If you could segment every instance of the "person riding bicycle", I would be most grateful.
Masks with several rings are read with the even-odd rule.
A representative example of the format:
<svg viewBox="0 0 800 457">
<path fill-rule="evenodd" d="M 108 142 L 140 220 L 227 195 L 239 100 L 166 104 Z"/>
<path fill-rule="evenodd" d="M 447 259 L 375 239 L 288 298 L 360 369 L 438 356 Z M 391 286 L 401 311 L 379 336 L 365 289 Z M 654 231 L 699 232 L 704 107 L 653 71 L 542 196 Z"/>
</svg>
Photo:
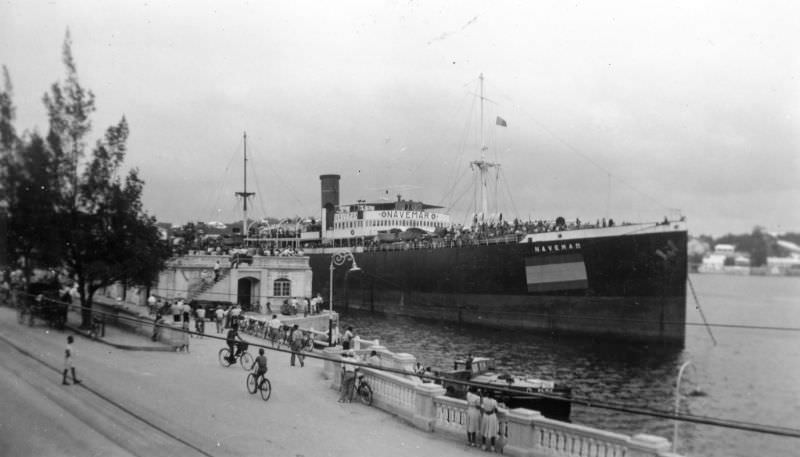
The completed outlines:
<svg viewBox="0 0 800 457">
<path fill-rule="evenodd" d="M 238 333 L 238 326 L 234 323 L 231 327 L 227 334 L 226 338 L 226 342 L 230 351 L 231 356 L 229 360 L 232 364 L 236 362 L 236 358 L 241 354 L 243 345 L 239 344 L 235 344 L 237 339 L 244 344 L 244 340 Z"/>
<path fill-rule="evenodd" d="M 259 348 L 259 355 L 255 359 L 250 369 L 251 371 L 258 366 L 258 369 L 255 374 L 255 378 L 256 386 L 259 384 L 260 380 L 265 374 L 267 371 L 267 360 L 264 348 Z"/>
</svg>

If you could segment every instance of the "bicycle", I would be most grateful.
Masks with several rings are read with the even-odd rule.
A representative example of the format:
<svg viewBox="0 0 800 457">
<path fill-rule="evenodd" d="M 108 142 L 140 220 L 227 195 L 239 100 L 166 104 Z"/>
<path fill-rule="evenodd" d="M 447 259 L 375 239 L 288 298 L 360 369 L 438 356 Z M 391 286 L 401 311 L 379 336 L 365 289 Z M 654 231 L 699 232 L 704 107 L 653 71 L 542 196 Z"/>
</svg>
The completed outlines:
<svg viewBox="0 0 800 457">
<path fill-rule="evenodd" d="M 232 360 L 229 348 L 225 347 L 221 349 L 218 354 L 218 360 L 223 367 L 228 367 L 233 364 L 235 364 L 237 359 L 244 370 L 249 370 L 252 366 L 254 359 L 252 355 L 247 352 L 248 343 L 237 343 L 238 351 L 238 355 L 234 354 L 234 358 Z"/>
<path fill-rule="evenodd" d="M 356 377 L 354 385 L 354 391 L 357 397 L 363 405 L 371 406 L 373 402 L 373 394 L 372 390 L 370 386 L 364 378 L 365 375 L 358 370 L 356 370 Z"/>
<path fill-rule="evenodd" d="M 258 391 L 260 391 L 261 398 L 265 401 L 269 400 L 271 393 L 271 383 L 268 378 L 264 375 L 261 376 L 257 386 L 256 385 L 256 377 L 253 371 L 247 375 L 246 384 L 247 389 L 250 394 L 254 394 Z"/>
</svg>

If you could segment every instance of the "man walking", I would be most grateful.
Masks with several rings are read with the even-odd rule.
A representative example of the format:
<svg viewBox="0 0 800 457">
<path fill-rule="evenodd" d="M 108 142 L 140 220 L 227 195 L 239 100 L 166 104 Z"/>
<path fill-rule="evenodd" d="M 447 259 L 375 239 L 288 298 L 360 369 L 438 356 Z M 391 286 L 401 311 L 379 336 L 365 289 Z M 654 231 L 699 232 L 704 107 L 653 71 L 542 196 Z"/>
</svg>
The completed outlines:
<svg viewBox="0 0 800 457">
<path fill-rule="evenodd" d="M 291 356 L 290 365 L 295 367 L 295 356 L 299 360 L 300 366 L 303 367 L 304 365 L 304 355 L 302 355 L 303 345 L 303 339 L 304 341 L 303 332 L 299 328 L 298 324 L 294 324 L 290 338 L 290 343 L 292 352 Z"/>
<path fill-rule="evenodd" d="M 271 319 L 268 323 L 268 337 L 272 344 L 273 348 L 280 345 L 279 337 L 280 329 L 282 325 L 280 320 L 277 317 L 277 315 L 273 314 Z"/>
<path fill-rule="evenodd" d="M 198 306 L 196 312 L 196 316 L 195 325 L 196 331 L 199 335 L 197 336 L 201 339 L 204 334 L 205 322 L 205 317 L 206 311 L 203 306 Z"/>
<path fill-rule="evenodd" d="M 215 319 L 217 335 L 222 333 L 224 316 L 225 314 L 220 305 L 216 309 L 215 314 Z"/>
<path fill-rule="evenodd" d="M 76 374 L 74 365 L 74 361 L 75 353 L 72 344 L 74 340 L 72 335 L 67 337 L 67 345 L 65 351 L 65 356 L 63 373 L 62 382 L 63 385 L 67 385 L 71 384 L 67 380 L 67 375 L 71 370 L 72 379 L 73 383 L 78 384 L 82 382 L 76 378 Z"/>
</svg>

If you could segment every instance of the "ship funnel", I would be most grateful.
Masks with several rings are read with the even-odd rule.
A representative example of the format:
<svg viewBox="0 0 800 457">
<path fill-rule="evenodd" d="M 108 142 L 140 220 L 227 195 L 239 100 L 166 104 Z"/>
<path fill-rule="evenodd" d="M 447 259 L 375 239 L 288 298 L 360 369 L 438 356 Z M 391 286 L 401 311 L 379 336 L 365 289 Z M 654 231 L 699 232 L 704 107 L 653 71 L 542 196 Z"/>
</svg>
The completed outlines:
<svg viewBox="0 0 800 457">
<path fill-rule="evenodd" d="M 339 204 L 339 187 L 340 175 L 332 174 L 320 176 L 321 184 L 321 207 L 323 211 L 324 226 L 325 230 L 330 230 L 333 228 L 334 220 L 334 216 L 336 208 Z"/>
</svg>

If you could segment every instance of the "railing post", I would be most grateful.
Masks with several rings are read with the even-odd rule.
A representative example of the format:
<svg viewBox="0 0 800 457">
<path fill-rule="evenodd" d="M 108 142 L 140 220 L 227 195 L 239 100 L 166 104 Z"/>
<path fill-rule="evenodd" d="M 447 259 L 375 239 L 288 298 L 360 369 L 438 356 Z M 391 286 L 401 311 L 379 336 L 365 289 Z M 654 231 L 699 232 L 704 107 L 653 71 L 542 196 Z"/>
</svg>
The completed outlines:
<svg viewBox="0 0 800 457">
<path fill-rule="evenodd" d="M 508 424 L 508 441 L 503 449 L 503 453 L 511 456 L 520 457 L 533 457 L 535 454 L 535 444 L 534 421 L 543 417 L 540 412 L 523 408 L 508 410 L 506 416 Z"/>
<path fill-rule="evenodd" d="M 445 390 L 442 386 L 435 384 L 430 383 L 426 384 L 419 384 L 414 386 L 415 392 L 415 404 L 412 422 L 415 427 L 429 432 L 434 431 L 434 425 L 436 421 L 436 411 L 434 403 L 434 397 L 445 394 Z"/>
<path fill-rule="evenodd" d="M 406 353 L 394 353 L 392 357 L 391 363 L 391 367 L 395 369 L 400 370 L 406 371 L 410 374 L 414 374 L 414 366 L 416 361 L 416 357 L 410 354 Z"/>
<path fill-rule="evenodd" d="M 628 444 L 628 452 L 627 457 L 658 457 L 662 454 L 670 451 L 670 441 L 665 438 L 657 436 L 645 434 L 637 434 L 632 437 Z"/>
</svg>

